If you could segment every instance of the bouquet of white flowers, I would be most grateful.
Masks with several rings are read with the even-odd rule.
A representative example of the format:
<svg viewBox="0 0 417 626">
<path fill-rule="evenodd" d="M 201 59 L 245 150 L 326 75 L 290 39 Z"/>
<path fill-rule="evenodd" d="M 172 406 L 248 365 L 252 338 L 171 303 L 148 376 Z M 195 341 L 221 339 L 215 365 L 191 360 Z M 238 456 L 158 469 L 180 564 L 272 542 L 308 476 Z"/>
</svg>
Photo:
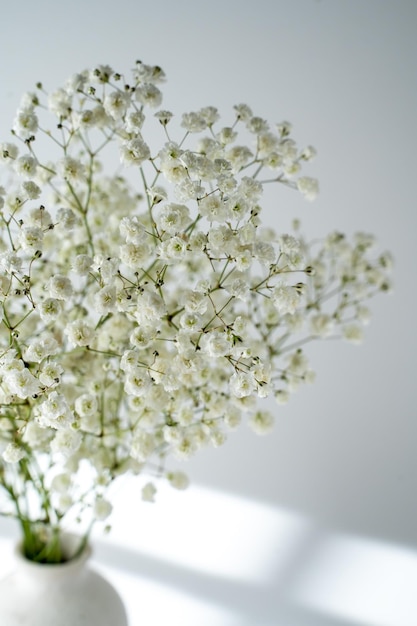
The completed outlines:
<svg viewBox="0 0 417 626">
<path fill-rule="evenodd" d="M 22 527 L 26 557 L 42 562 L 60 562 L 60 535 L 68 520 L 80 520 L 84 542 L 95 520 L 107 519 L 113 507 L 107 497 L 108 488 L 120 474 L 146 472 L 184 489 L 187 476 L 166 466 L 170 456 L 185 460 L 206 444 L 219 446 L 243 418 L 259 433 L 269 432 L 275 419 L 260 403 L 270 396 L 282 404 L 299 385 L 314 378 L 302 346 L 315 338 L 341 337 L 359 343 L 370 312 L 364 303 L 377 292 L 389 290 L 390 255 L 375 252 L 374 237 L 360 232 L 350 240 L 335 231 L 319 242 L 306 243 L 294 222 L 294 233 L 277 233 L 261 224 L 263 185 L 272 183 L 293 187 L 311 201 L 319 191 L 316 179 L 301 175 L 301 168 L 316 154 L 311 146 L 300 150 L 292 138 L 290 123 L 284 122 L 272 127 L 243 104 L 237 105 L 224 126 L 214 106 L 183 114 L 178 125 L 170 111 L 160 109 L 164 74 L 161 68 L 137 62 L 129 80 L 106 65 L 72 76 L 63 87 L 48 95 L 41 84 L 23 97 L 13 125 L 13 141 L 0 143 L 2 174 L 0 193 L 0 458 L 1 514 L 15 517 Z M 152 499 L 155 487 L 148 481 L 143 490 L 144 499 Z"/>
</svg>

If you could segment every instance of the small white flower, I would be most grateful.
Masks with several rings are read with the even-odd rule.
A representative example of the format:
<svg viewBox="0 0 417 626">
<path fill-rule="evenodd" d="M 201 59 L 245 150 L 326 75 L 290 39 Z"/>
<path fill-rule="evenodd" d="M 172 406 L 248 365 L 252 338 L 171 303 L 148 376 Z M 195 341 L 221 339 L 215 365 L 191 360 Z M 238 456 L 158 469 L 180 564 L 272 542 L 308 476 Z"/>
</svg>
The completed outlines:
<svg viewBox="0 0 417 626">
<path fill-rule="evenodd" d="M 146 327 L 150 324 L 153 325 L 156 330 L 162 318 L 166 313 L 166 307 L 164 301 L 157 293 L 151 292 L 145 292 L 139 296 L 137 302 L 137 308 L 135 314 L 138 322 Z"/>
<path fill-rule="evenodd" d="M 334 327 L 334 321 L 329 315 L 325 314 L 318 314 L 311 317 L 310 322 L 310 329 L 312 334 L 319 337 L 323 338 L 328 337 L 332 334 Z"/>
<path fill-rule="evenodd" d="M 39 339 L 35 339 L 27 348 L 24 355 L 25 361 L 40 363 L 44 359 L 47 357 L 57 353 L 59 348 L 58 342 L 52 337 L 47 337 Z"/>
<path fill-rule="evenodd" d="M 89 255 L 85 254 L 78 254 L 74 259 L 72 263 L 72 268 L 75 273 L 79 275 L 83 276 L 87 275 L 90 271 L 93 264 L 93 259 Z"/>
<path fill-rule="evenodd" d="M 207 218 L 210 223 L 215 222 L 222 223 L 226 221 L 229 216 L 227 204 L 216 194 L 212 194 L 202 199 L 199 203 L 199 211 L 201 215 Z"/>
<path fill-rule="evenodd" d="M 67 156 L 59 162 L 57 167 L 58 173 L 63 179 L 68 181 L 72 183 L 84 180 L 86 177 L 86 173 L 84 165 L 78 160 L 72 157 Z"/>
<path fill-rule="evenodd" d="M 162 94 L 158 87 L 151 83 L 144 83 L 135 90 L 135 96 L 138 101 L 143 105 L 148 106 L 152 108 L 156 108 L 160 106 L 162 102 Z"/>
<path fill-rule="evenodd" d="M 250 268 L 252 264 L 254 258 L 251 249 L 247 249 L 238 253 L 235 258 L 236 264 L 236 269 L 241 272 L 244 272 Z"/>
<path fill-rule="evenodd" d="M 37 167 L 37 161 L 33 156 L 29 155 L 23 155 L 14 161 L 14 167 L 17 174 L 27 179 L 32 179 L 36 175 Z"/>
<path fill-rule="evenodd" d="M 188 179 L 181 179 L 175 187 L 174 192 L 176 199 L 181 202 L 185 202 L 191 200 L 197 200 L 204 196 L 205 192 L 205 188 L 201 185 L 200 181 L 196 181 Z"/>
<path fill-rule="evenodd" d="M 39 186 L 37 184 L 30 180 L 22 182 L 22 195 L 31 200 L 39 198 L 41 194 L 41 190 Z"/>
<path fill-rule="evenodd" d="M 142 500 L 148 502 L 155 502 L 155 496 L 157 492 L 155 485 L 153 483 L 149 482 L 142 489 Z"/>
<path fill-rule="evenodd" d="M 136 350 L 126 350 L 123 354 L 120 363 L 120 369 L 126 372 L 130 370 L 136 370 L 139 365 L 139 352 Z"/>
<path fill-rule="evenodd" d="M 83 319 L 77 319 L 67 325 L 65 329 L 65 333 L 67 334 L 69 342 L 75 346 L 86 346 L 90 345 L 94 338 L 95 332 L 93 328 Z"/>
<path fill-rule="evenodd" d="M 17 463 L 26 456 L 26 452 L 24 447 L 14 442 L 10 442 L 6 447 L 2 454 L 3 460 L 7 463 Z"/>
<path fill-rule="evenodd" d="M 30 421 L 26 424 L 22 440 L 30 446 L 31 450 L 35 451 L 49 452 L 49 446 L 50 442 L 54 435 L 54 432 L 48 429 L 42 427 L 35 421 Z"/>
<path fill-rule="evenodd" d="M 293 286 L 289 286 L 282 283 L 277 284 L 272 293 L 271 297 L 274 304 L 279 313 L 284 314 L 294 314 L 299 304 L 300 297 L 298 291 Z"/>
<path fill-rule="evenodd" d="M 297 181 L 297 186 L 298 190 L 302 193 L 307 200 L 311 201 L 315 200 L 319 192 L 319 185 L 317 180 L 313 178 L 307 177 L 300 177 Z"/>
<path fill-rule="evenodd" d="M 72 283 L 70 279 L 62 275 L 56 275 L 51 278 L 48 284 L 49 291 L 51 298 L 62 300 L 67 300 L 72 295 L 73 291 Z"/>
<path fill-rule="evenodd" d="M 46 361 L 42 366 L 42 368 L 39 374 L 39 379 L 42 384 L 48 387 L 52 387 L 56 385 L 60 382 L 60 378 L 63 372 L 63 368 L 60 364 L 50 361 Z"/>
<path fill-rule="evenodd" d="M 181 328 L 188 332 L 193 332 L 200 329 L 202 325 L 201 320 L 201 316 L 194 313 L 184 312 L 181 316 L 179 320 Z"/>
<path fill-rule="evenodd" d="M 33 109 L 34 108 L 24 108 L 18 111 L 14 122 L 13 129 L 16 132 L 17 136 L 24 140 L 28 139 L 36 133 L 38 129 L 38 119 Z"/>
<path fill-rule="evenodd" d="M 274 417 L 270 412 L 266 411 L 258 411 L 249 418 L 249 424 L 252 429 L 256 434 L 260 435 L 264 435 L 270 433 L 274 426 Z"/>
<path fill-rule="evenodd" d="M 173 488 L 180 490 L 185 490 L 189 485 L 189 481 L 188 476 L 184 473 L 180 471 L 174 472 L 167 472 L 167 478 Z"/>
<path fill-rule="evenodd" d="M 348 341 L 354 344 L 360 345 L 363 340 L 363 334 L 364 336 L 363 329 L 357 324 L 348 324 L 342 328 L 342 333 L 344 338 Z"/>
<path fill-rule="evenodd" d="M 233 128 L 229 127 L 223 127 L 216 135 L 217 140 L 223 145 L 227 145 L 233 143 L 237 137 L 239 135 L 238 134 Z"/>
<path fill-rule="evenodd" d="M 160 122 L 163 126 L 165 126 L 169 123 L 173 116 L 173 113 L 169 111 L 165 110 L 159 110 L 161 111 L 157 111 L 154 115 Z"/>
<path fill-rule="evenodd" d="M 101 64 L 97 66 L 92 70 L 88 71 L 88 80 L 92 83 L 104 84 L 108 83 L 114 72 L 111 66 Z"/>
<path fill-rule="evenodd" d="M 317 154 L 317 153 L 316 149 L 312 146 L 306 146 L 301 153 L 300 158 L 304 160 L 309 161 L 313 160 Z"/>
<path fill-rule="evenodd" d="M 82 438 L 80 433 L 77 431 L 67 429 L 57 430 L 57 431 L 53 439 L 50 444 L 52 452 L 62 455 L 66 458 L 70 457 L 73 453 L 77 451 L 81 443 Z"/>
<path fill-rule="evenodd" d="M 130 133 L 139 133 L 142 127 L 145 120 L 145 115 L 140 111 L 133 111 L 127 115 L 126 122 L 126 130 Z"/>
<path fill-rule="evenodd" d="M 103 105 L 106 112 L 109 115 L 115 120 L 121 120 L 125 115 L 129 104 L 130 96 L 126 93 L 114 91 L 109 93 L 105 96 Z"/>
<path fill-rule="evenodd" d="M 135 396 L 140 397 L 146 394 L 152 383 L 150 378 L 146 370 L 140 369 L 139 368 L 127 372 L 124 388 L 127 394 Z"/>
<path fill-rule="evenodd" d="M 232 229 L 227 225 L 221 224 L 220 226 L 210 229 L 208 235 L 208 242 L 209 242 L 211 251 L 215 254 L 222 254 L 226 250 L 231 255 L 235 254 L 237 243 L 235 235 Z"/>
<path fill-rule="evenodd" d="M 159 186 L 152 186 L 154 187 L 149 187 L 147 190 L 147 194 L 149 198 L 149 200 L 152 206 L 153 206 L 167 199 L 168 195 L 165 189 Z"/>
<path fill-rule="evenodd" d="M 31 226 L 22 226 L 20 231 L 20 235 L 19 240 L 21 245 L 24 250 L 29 250 L 38 251 L 42 250 L 43 242 L 43 233 L 41 229 L 37 227 Z"/>
<path fill-rule="evenodd" d="M 43 321 L 48 322 L 54 321 L 61 314 L 62 310 L 62 303 L 60 299 L 52 298 L 47 298 L 38 305 L 38 311 L 40 316 Z"/>
<path fill-rule="evenodd" d="M 284 234 L 279 239 L 281 253 L 285 255 L 287 261 L 291 269 L 293 269 L 300 265 L 302 260 L 301 245 L 299 241 L 290 235 Z"/>
<path fill-rule="evenodd" d="M 259 158 L 263 159 L 264 163 L 270 167 L 274 167 L 272 166 L 279 167 L 277 162 L 279 159 L 279 166 L 281 166 L 282 162 L 276 151 L 278 148 L 278 139 L 275 134 L 267 131 L 258 134 L 257 143 L 258 150 L 258 154 Z"/>
<path fill-rule="evenodd" d="M 273 245 L 271 243 L 260 241 L 256 241 L 253 250 L 253 254 L 265 267 L 269 267 L 276 259 L 276 252 Z"/>
<path fill-rule="evenodd" d="M 186 167 L 182 165 L 180 161 L 176 160 L 172 160 L 168 161 L 161 161 L 160 168 L 165 178 L 170 182 L 179 185 L 185 180 L 189 181 L 188 180 L 188 173 Z"/>
<path fill-rule="evenodd" d="M 253 154 L 250 149 L 245 146 L 234 146 L 228 150 L 226 154 L 226 158 L 231 162 L 233 172 L 238 172 L 253 158 Z"/>
<path fill-rule="evenodd" d="M 118 273 L 120 262 L 118 258 L 106 258 L 106 259 L 95 257 L 94 261 L 104 283 L 107 285 L 113 284 L 114 280 Z"/>
<path fill-rule="evenodd" d="M 64 493 L 68 491 L 70 487 L 72 482 L 72 478 L 70 474 L 65 472 L 55 475 L 51 482 L 51 490 L 60 493 Z"/>
<path fill-rule="evenodd" d="M 79 220 L 77 216 L 72 209 L 68 208 L 60 208 L 57 213 L 57 222 L 63 229 L 68 230 L 72 230 L 79 224 Z"/>
<path fill-rule="evenodd" d="M 206 121 L 207 125 L 210 127 L 217 121 L 220 119 L 220 115 L 217 108 L 213 106 L 206 106 L 199 110 L 199 115 L 203 117 Z"/>
<path fill-rule="evenodd" d="M 189 459 L 196 453 L 200 446 L 198 441 L 194 438 L 189 436 L 187 437 L 185 436 L 173 446 L 172 450 L 174 457 L 179 460 L 184 461 Z"/>
<path fill-rule="evenodd" d="M 14 144 L 7 142 L 0 142 L 0 162 L 7 162 L 9 159 L 14 160 L 18 157 L 18 147 Z"/>
<path fill-rule="evenodd" d="M 85 85 L 88 78 L 88 73 L 84 72 L 82 73 L 75 73 L 70 76 L 66 81 L 65 85 L 66 93 L 73 94 L 80 90 L 83 90 Z"/>
<path fill-rule="evenodd" d="M 158 247 L 158 253 L 161 258 L 162 259 L 169 263 L 172 263 L 184 259 L 187 253 L 187 243 L 180 236 L 174 236 L 162 242 Z"/>
<path fill-rule="evenodd" d="M 139 325 L 132 331 L 129 338 L 132 345 L 137 349 L 142 350 L 148 347 L 151 343 L 155 336 L 155 332 L 152 325 Z"/>
<path fill-rule="evenodd" d="M 191 220 L 190 215 L 189 208 L 185 205 L 170 203 L 163 207 L 157 219 L 157 223 L 159 231 L 164 231 L 172 235 L 174 235 L 183 230 L 188 226 Z"/>
<path fill-rule="evenodd" d="M 241 413 L 237 407 L 232 406 L 228 407 L 227 411 L 224 417 L 224 422 L 226 427 L 231 430 L 235 429 L 240 425 L 241 421 Z"/>
<path fill-rule="evenodd" d="M 135 165 L 140 166 L 145 161 L 150 158 L 150 150 L 148 145 L 139 137 L 123 142 L 120 147 L 120 157 L 121 163 L 127 166 Z"/>
<path fill-rule="evenodd" d="M 297 146 L 294 140 L 287 137 L 282 141 L 280 143 L 280 150 L 283 156 L 285 166 L 289 166 L 293 165 L 296 160 L 298 155 L 298 151 Z"/>
<path fill-rule="evenodd" d="M 20 370 L 14 369 L 8 372 L 5 378 L 10 393 L 14 394 L 23 399 L 30 397 L 39 393 L 40 387 L 39 382 L 27 368 L 24 368 Z"/>
<path fill-rule="evenodd" d="M 39 415 L 37 420 L 40 426 L 53 428 L 57 430 L 66 429 L 74 422 L 74 416 L 64 396 L 56 391 L 52 391 L 49 396 L 39 407 Z"/>
<path fill-rule="evenodd" d="M 228 199 L 227 204 L 227 210 L 229 219 L 240 221 L 244 219 L 251 209 L 251 203 L 241 194 L 237 193 Z"/>
<path fill-rule="evenodd" d="M 67 118 L 71 111 L 72 105 L 72 99 L 69 93 L 63 88 L 59 88 L 59 89 L 49 95 L 48 100 L 48 106 L 49 110 L 60 118 L 63 119 Z"/>
<path fill-rule="evenodd" d="M 371 319 L 371 312 L 368 307 L 362 306 L 358 306 L 356 312 L 356 316 L 359 321 L 363 324 L 365 325 L 369 323 Z"/>
<path fill-rule="evenodd" d="M 131 243 L 138 244 L 143 242 L 146 236 L 144 228 L 142 224 L 138 220 L 137 215 L 132 217 L 124 217 L 120 222 L 119 229 L 121 235 L 125 238 L 127 243 Z"/>
<path fill-rule="evenodd" d="M 239 193 L 248 200 L 254 201 L 255 202 L 259 200 L 263 192 L 263 188 L 261 183 L 250 177 L 245 176 L 242 179 L 238 189 Z"/>
<path fill-rule="evenodd" d="M 277 404 L 282 405 L 287 404 L 289 400 L 290 396 L 290 395 L 287 390 L 283 389 L 279 389 L 274 392 L 274 396 L 277 403 Z"/>
<path fill-rule="evenodd" d="M 307 358 L 301 349 L 298 349 L 289 356 L 288 360 L 288 364 L 287 368 L 289 372 L 296 375 L 299 377 L 303 377 L 308 370 L 308 360 Z"/>
<path fill-rule="evenodd" d="M 249 295 L 249 289 L 250 287 L 247 281 L 242 278 L 236 278 L 229 283 L 225 285 L 225 288 L 229 294 L 243 301 L 246 301 Z"/>
<path fill-rule="evenodd" d="M 219 447 L 223 445 L 224 445 L 227 440 L 227 436 L 225 432 L 217 428 L 211 428 L 209 436 L 211 444 L 215 447 Z"/>
<path fill-rule="evenodd" d="M 182 118 L 181 126 L 191 133 L 197 133 L 203 131 L 207 126 L 207 121 L 203 116 L 198 113 L 194 112 L 188 113 L 183 113 Z"/>
<path fill-rule="evenodd" d="M 95 519 L 99 521 L 103 521 L 111 515 L 113 508 L 112 504 L 107 500 L 102 497 L 98 497 L 95 501 L 93 509 L 94 520 Z"/>
<path fill-rule="evenodd" d="M 154 66 L 143 63 L 141 61 L 137 61 L 135 67 L 133 71 L 133 76 L 137 82 L 144 83 L 149 82 L 147 83 L 158 84 L 165 80 L 165 74 L 163 70 L 158 66 Z"/>
<path fill-rule="evenodd" d="M 255 134 L 259 134 L 268 131 L 269 127 L 267 121 L 257 116 L 254 116 L 249 119 L 246 124 L 246 128 L 251 132 Z"/>
<path fill-rule="evenodd" d="M 244 104 L 239 104 L 232 107 L 235 109 L 236 113 L 238 119 L 246 122 L 247 121 L 251 119 L 253 115 L 252 111 L 248 105 Z"/>
<path fill-rule="evenodd" d="M 295 161 L 286 160 L 288 161 L 284 161 L 283 168 L 282 166 L 283 171 L 288 178 L 292 178 L 299 172 L 301 168 L 300 163 L 299 163 Z M 308 195 L 306 195 L 307 200 L 308 199 L 313 201 L 314 197 L 308 197 Z"/>
<path fill-rule="evenodd" d="M 85 393 L 78 397 L 75 401 L 75 409 L 78 414 L 82 417 L 87 416 L 94 414 L 97 410 L 98 406 L 97 398 L 91 394 Z"/>
<path fill-rule="evenodd" d="M 0 265 L 6 273 L 10 274 L 13 272 L 20 272 L 22 265 L 22 259 L 14 252 L 11 251 L 0 254 Z"/>
<path fill-rule="evenodd" d="M 131 268 L 135 270 L 139 269 L 148 262 L 149 254 L 149 247 L 147 243 L 135 243 L 131 242 L 120 246 L 119 255 L 120 253 L 120 259 L 126 266 Z"/>
<path fill-rule="evenodd" d="M 56 507 L 58 512 L 63 515 L 72 507 L 74 503 L 73 499 L 69 493 L 64 493 L 59 495 L 59 499 L 56 503 Z"/>
<path fill-rule="evenodd" d="M 115 286 L 104 286 L 100 291 L 95 294 L 94 299 L 95 310 L 101 315 L 106 314 L 110 312 L 114 312 L 116 310 L 117 298 L 117 294 Z"/>
<path fill-rule="evenodd" d="M 183 301 L 185 310 L 189 313 L 203 314 L 206 312 L 208 305 L 208 300 L 205 292 L 210 290 L 209 284 L 202 285 L 202 282 L 197 286 L 199 289 L 194 291 L 190 290 L 185 291 L 183 295 Z"/>
<path fill-rule="evenodd" d="M 256 382 L 253 373 L 235 372 L 230 379 L 229 387 L 232 394 L 238 398 L 242 398 L 251 395 L 256 387 Z"/>
<path fill-rule="evenodd" d="M 218 332 L 210 332 L 203 335 L 200 341 L 200 346 L 202 351 L 210 356 L 215 358 L 223 356 L 230 354 L 232 348 L 232 344 L 231 339 L 225 332 L 222 331 Z"/>
<path fill-rule="evenodd" d="M 132 440 L 130 453 L 132 457 L 136 460 L 140 462 L 145 462 L 152 454 L 155 448 L 155 442 L 153 437 L 148 433 L 141 431 L 135 433 Z"/>
</svg>

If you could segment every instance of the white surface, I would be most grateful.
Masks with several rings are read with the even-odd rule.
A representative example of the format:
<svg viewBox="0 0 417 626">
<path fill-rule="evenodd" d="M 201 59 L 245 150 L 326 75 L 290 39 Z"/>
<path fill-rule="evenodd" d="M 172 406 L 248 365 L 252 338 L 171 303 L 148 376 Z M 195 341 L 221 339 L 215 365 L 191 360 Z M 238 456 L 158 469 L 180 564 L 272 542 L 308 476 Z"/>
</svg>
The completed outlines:
<svg viewBox="0 0 417 626">
<path fill-rule="evenodd" d="M 417 610 L 408 585 L 395 583 L 415 568 L 417 536 L 415 487 L 417 472 L 416 437 L 415 332 L 416 202 L 415 185 L 417 132 L 416 117 L 417 4 L 413 0 L 393 2 L 382 0 L 317 0 L 229 2 L 109 0 L 71 3 L 22 0 L 2 8 L 2 63 L 0 69 L 0 136 L 5 139 L 21 94 L 40 80 L 51 89 L 76 70 L 98 63 L 109 63 L 124 72 L 136 58 L 163 66 L 168 76 L 164 106 L 179 113 L 212 103 L 227 113 L 236 102 L 247 102 L 257 114 L 272 121 L 291 120 L 299 144 L 313 144 L 320 154 L 309 172 L 320 177 L 322 193 L 316 205 L 306 205 L 298 195 L 289 193 L 270 198 L 270 221 L 285 231 L 293 215 L 300 217 L 311 237 L 334 229 L 375 231 L 384 248 L 391 248 L 396 260 L 395 295 L 374 302 L 374 319 L 362 348 L 332 343 L 311 351 L 318 375 L 316 386 L 304 389 L 287 407 L 276 408 L 277 426 L 271 437 L 260 440 L 243 429 L 221 450 L 207 450 L 189 464 L 188 471 L 196 484 L 232 495 L 228 505 L 222 498 L 210 508 L 202 542 L 212 548 L 196 562 L 195 545 L 182 538 L 177 556 L 164 560 L 160 552 L 140 548 L 144 535 L 140 517 L 133 523 L 130 514 L 116 524 L 130 550 L 97 549 L 97 556 L 103 564 L 114 563 L 114 572 L 135 611 L 146 605 L 148 623 L 161 624 L 163 611 L 170 612 L 170 624 L 209 624 L 213 626 L 359 626 L 413 626 L 417 621 Z M 244 503 L 241 550 L 250 558 L 260 549 L 252 583 L 244 566 L 237 577 L 236 549 L 222 565 L 212 558 L 226 530 L 217 522 L 240 497 Z M 277 579 L 270 574 L 271 560 L 264 561 L 264 531 L 285 518 L 294 522 L 294 533 L 286 528 L 283 541 L 288 561 L 281 571 L 280 554 L 276 556 Z M 177 495 L 176 507 L 163 514 L 161 501 L 155 506 L 167 524 L 178 515 L 187 529 L 182 493 Z M 262 513 L 247 527 L 245 518 L 249 500 L 259 504 Z M 351 561 L 358 576 L 343 575 Z M 358 590 L 358 580 L 367 592 L 366 603 Z M 384 565 L 375 569 L 376 550 Z M 188 617 L 178 617 L 179 606 L 184 607 Z M 271 541 L 271 553 L 280 538 Z"/>
<path fill-rule="evenodd" d="M 323 529 L 312 521 L 285 510 L 226 494 L 195 487 L 180 495 L 161 489 L 158 505 L 132 503 L 136 488 L 135 481 L 126 480 L 117 497 L 117 515 L 112 535 L 104 537 L 97 531 L 93 543 L 95 552 L 92 565 L 111 581 L 125 601 L 131 626 L 159 626 L 168 623 L 172 626 L 297 626 L 415 626 L 417 613 L 415 582 L 417 575 L 417 553 L 402 546 Z M 0 521 L 0 579 L 12 568 L 12 525 Z"/>
</svg>

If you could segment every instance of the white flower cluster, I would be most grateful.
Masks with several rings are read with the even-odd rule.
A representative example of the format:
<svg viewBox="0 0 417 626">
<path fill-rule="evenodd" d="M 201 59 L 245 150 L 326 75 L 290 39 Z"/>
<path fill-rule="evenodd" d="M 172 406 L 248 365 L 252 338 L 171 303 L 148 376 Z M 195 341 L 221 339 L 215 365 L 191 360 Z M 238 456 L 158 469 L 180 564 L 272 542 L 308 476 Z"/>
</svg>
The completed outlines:
<svg viewBox="0 0 417 626">
<path fill-rule="evenodd" d="M 220 445 L 244 417 L 258 434 L 270 431 L 274 417 L 257 403 L 270 395 L 282 404 L 302 382 L 312 381 L 313 374 L 302 346 L 311 339 L 339 336 L 358 343 L 369 315 L 364 303 L 376 292 L 389 289 L 390 255 L 377 255 L 372 237 L 361 233 L 351 241 L 335 232 L 318 245 L 308 245 L 298 233 L 278 234 L 261 226 L 263 185 L 274 182 L 294 188 L 312 201 L 318 193 L 318 181 L 302 174 L 301 167 L 315 155 L 313 148 L 298 149 L 287 121 L 273 127 L 239 103 L 224 126 L 214 106 L 185 114 L 171 137 L 173 113 L 161 109 L 163 72 L 159 67 L 136 63 L 130 82 L 106 65 L 72 76 L 62 88 L 48 95 L 41 86 L 24 96 L 13 126 L 14 141 L 0 143 L 0 160 L 14 186 L 0 187 L 0 456 L 0 483 L 13 506 L 29 481 L 38 495 L 41 518 L 26 510 L 25 519 L 58 524 L 72 508 L 89 509 L 97 519 L 104 519 L 112 510 L 104 495 L 111 482 L 123 472 L 149 470 L 182 490 L 187 482 L 183 474 L 164 469 L 168 455 L 185 460 L 206 444 Z M 87 464 L 93 484 L 81 493 L 77 476 Z M 107 174 L 107 164 L 114 154 L 127 173 Z M 143 498 L 153 500 L 154 486 L 146 483 Z"/>
</svg>

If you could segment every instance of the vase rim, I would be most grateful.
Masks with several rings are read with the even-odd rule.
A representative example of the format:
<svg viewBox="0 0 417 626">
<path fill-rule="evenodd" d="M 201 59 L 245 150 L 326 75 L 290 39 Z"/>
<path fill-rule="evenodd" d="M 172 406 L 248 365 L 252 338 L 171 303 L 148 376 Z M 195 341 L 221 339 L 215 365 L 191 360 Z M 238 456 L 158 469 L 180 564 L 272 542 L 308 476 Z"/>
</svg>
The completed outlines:
<svg viewBox="0 0 417 626">
<path fill-rule="evenodd" d="M 15 547 L 15 558 L 20 567 L 31 571 L 35 568 L 39 571 L 54 571 L 55 574 L 59 571 L 66 572 L 70 570 L 80 568 L 90 558 L 92 551 L 90 544 L 87 543 L 79 550 L 83 538 L 78 534 L 64 532 L 61 537 L 63 553 L 66 557 L 65 561 L 57 563 L 41 563 L 27 558 L 23 552 L 23 541 L 19 541 Z"/>
</svg>

